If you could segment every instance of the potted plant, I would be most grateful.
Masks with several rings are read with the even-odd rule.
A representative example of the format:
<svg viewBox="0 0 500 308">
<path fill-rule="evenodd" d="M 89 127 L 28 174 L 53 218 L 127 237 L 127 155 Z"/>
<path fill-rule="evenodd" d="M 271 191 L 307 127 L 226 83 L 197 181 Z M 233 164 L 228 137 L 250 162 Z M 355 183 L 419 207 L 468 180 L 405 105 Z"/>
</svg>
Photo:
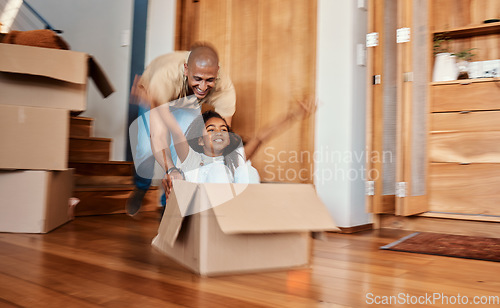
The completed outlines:
<svg viewBox="0 0 500 308">
<path fill-rule="evenodd" d="M 451 40 L 445 33 L 434 35 L 433 44 L 433 53 L 436 59 L 434 68 L 433 81 L 445 81 L 459 79 L 469 79 L 468 69 L 470 60 L 476 55 L 471 52 L 476 48 L 463 49 L 457 52 L 450 53 L 449 47 Z"/>
<path fill-rule="evenodd" d="M 449 53 L 448 48 L 449 42 L 451 39 L 445 34 L 447 33 L 441 33 L 443 34 L 438 34 L 434 36 L 433 41 L 433 55 L 435 56 L 440 53 Z M 445 46 L 442 45 L 445 44 Z"/>
<path fill-rule="evenodd" d="M 432 80 L 435 81 L 447 81 L 456 80 L 458 75 L 458 71 L 456 63 L 456 57 L 449 52 L 448 49 L 450 38 L 444 33 L 435 35 L 433 39 L 433 53 L 435 57 L 435 61 L 434 66 Z"/>
<path fill-rule="evenodd" d="M 469 63 L 475 55 L 471 51 L 477 48 L 468 48 L 470 49 L 465 49 L 458 52 L 451 54 L 455 56 L 458 60 L 457 64 L 459 72 L 457 79 L 468 79 L 469 77 L 468 69 L 469 67 Z"/>
</svg>

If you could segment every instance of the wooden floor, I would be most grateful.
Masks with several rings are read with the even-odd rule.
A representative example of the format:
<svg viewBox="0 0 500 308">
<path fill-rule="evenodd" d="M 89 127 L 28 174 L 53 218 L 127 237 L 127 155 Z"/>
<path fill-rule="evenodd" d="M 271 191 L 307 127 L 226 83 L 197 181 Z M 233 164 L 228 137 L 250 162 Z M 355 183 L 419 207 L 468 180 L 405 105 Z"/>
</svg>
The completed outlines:
<svg viewBox="0 0 500 308">
<path fill-rule="evenodd" d="M 402 299 L 417 300 L 419 296 L 442 294 L 448 296 L 450 301 L 459 295 L 461 300 L 467 295 L 470 304 L 475 296 L 500 296 L 500 263 L 386 251 L 377 248 L 405 235 L 404 231 L 371 231 L 348 235 L 328 233 L 324 240 L 314 240 L 312 267 L 308 269 L 208 278 L 197 277 L 152 249 L 150 242 L 156 234 L 158 219 L 155 212 L 148 212 L 138 221 L 121 214 L 115 215 L 80 217 L 47 234 L 16 234 L 0 233 L 0 307 L 260 307 L 360 307 L 375 306 L 376 301 Z M 439 301 L 429 302 L 418 307 L 436 307 L 445 306 Z M 491 307 L 495 305 L 477 305 L 481 307 Z"/>
</svg>

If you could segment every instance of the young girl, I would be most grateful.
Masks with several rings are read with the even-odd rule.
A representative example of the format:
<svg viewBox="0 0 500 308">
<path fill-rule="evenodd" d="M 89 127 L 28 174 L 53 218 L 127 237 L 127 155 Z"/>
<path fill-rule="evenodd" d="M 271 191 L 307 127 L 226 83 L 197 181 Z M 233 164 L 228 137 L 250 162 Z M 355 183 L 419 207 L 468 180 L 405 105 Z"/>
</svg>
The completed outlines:
<svg viewBox="0 0 500 308">
<path fill-rule="evenodd" d="M 263 129 L 257 136 L 248 141 L 243 149 L 241 138 L 232 132 L 229 126 L 222 116 L 213 111 L 206 112 L 192 122 L 184 134 L 168 108 L 160 107 L 155 109 L 159 112 L 154 112 L 151 116 L 158 116 L 161 112 L 161 117 L 171 134 L 180 164 L 180 170 L 185 175 L 185 180 L 198 183 L 202 182 L 223 183 L 233 182 L 238 183 L 260 183 L 257 170 L 246 160 L 245 155 L 250 159 L 263 142 L 271 138 L 277 131 L 283 131 L 284 126 L 292 122 L 303 118 L 315 110 L 315 101 L 299 101 L 298 106 L 292 109 L 283 117 L 274 121 L 271 125 Z"/>
<path fill-rule="evenodd" d="M 232 132 L 229 126 L 222 116 L 214 111 L 208 111 L 193 121 L 186 131 L 186 135 L 180 133 L 179 128 L 169 126 L 180 163 L 180 169 L 183 173 L 187 181 L 199 183 L 201 182 L 222 183 L 227 183 L 231 182 L 240 183 L 258 183 L 260 182 L 257 170 L 245 161 L 241 138 Z"/>
</svg>

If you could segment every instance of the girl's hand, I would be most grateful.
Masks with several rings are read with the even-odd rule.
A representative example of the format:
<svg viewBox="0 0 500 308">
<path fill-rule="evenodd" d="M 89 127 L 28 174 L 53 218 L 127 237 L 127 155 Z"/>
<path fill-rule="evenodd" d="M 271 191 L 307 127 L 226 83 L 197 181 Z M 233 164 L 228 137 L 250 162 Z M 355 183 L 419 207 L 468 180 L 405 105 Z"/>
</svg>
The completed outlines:
<svg viewBox="0 0 500 308">
<path fill-rule="evenodd" d="M 315 100 L 311 98 L 307 99 L 299 100 L 296 101 L 296 105 L 295 107 L 290 109 L 288 116 L 289 118 L 298 120 L 302 120 L 306 118 L 315 112 L 317 108 L 317 100 Z"/>
</svg>

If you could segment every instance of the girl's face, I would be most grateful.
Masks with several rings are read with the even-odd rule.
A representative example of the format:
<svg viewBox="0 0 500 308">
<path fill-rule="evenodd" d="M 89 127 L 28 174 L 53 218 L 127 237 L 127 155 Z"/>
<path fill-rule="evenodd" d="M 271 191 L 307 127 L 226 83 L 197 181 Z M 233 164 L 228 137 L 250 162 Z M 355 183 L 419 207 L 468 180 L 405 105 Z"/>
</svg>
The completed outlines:
<svg viewBox="0 0 500 308">
<path fill-rule="evenodd" d="M 227 123 L 222 119 L 216 117 L 212 117 L 205 122 L 205 131 L 202 138 L 199 139 L 199 144 L 203 146 L 205 155 L 214 157 L 215 156 L 220 156 L 223 154 L 223 150 L 230 144 L 230 142 Z"/>
</svg>

